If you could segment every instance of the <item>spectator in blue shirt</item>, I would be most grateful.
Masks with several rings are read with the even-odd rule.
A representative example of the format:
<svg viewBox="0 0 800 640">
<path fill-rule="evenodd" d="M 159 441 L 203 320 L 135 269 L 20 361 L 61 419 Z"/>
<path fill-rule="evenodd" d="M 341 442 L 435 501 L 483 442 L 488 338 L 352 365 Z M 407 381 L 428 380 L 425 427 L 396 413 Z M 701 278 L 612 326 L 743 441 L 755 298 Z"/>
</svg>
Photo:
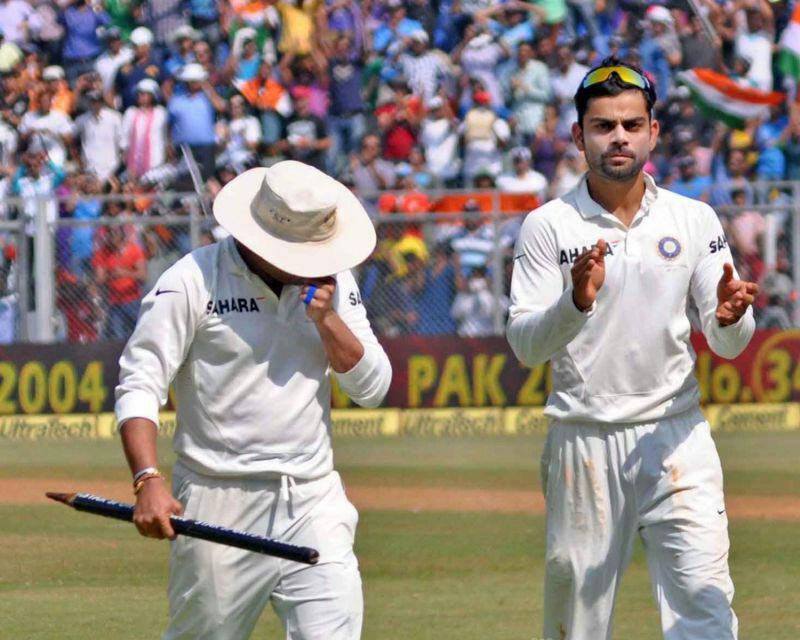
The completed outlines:
<svg viewBox="0 0 800 640">
<path fill-rule="evenodd" d="M 215 172 L 215 113 L 225 111 L 226 103 L 216 92 L 208 81 L 208 74 L 200 64 L 192 63 L 183 68 L 177 79 L 186 84 L 186 91 L 181 93 L 176 92 L 169 101 L 167 107 L 171 129 L 172 141 L 175 147 L 185 144 L 189 146 L 199 166 L 203 179 L 207 181 Z"/>
<path fill-rule="evenodd" d="M 702 176 L 697 174 L 697 164 L 695 159 L 691 156 L 683 156 L 677 160 L 680 177 L 670 185 L 670 190 L 687 197 L 705 202 L 709 202 L 710 191 L 712 183 L 710 176 Z"/>
<path fill-rule="evenodd" d="M 163 85 L 165 79 L 157 60 L 152 51 L 153 35 L 151 31 L 144 27 L 137 27 L 131 34 L 130 40 L 134 48 L 134 59 L 121 67 L 117 73 L 115 84 L 116 91 L 121 97 L 123 111 L 129 107 L 135 106 L 137 102 L 136 87 L 141 80 L 149 78 Z"/>
<path fill-rule="evenodd" d="M 93 70 L 96 59 L 104 50 L 98 32 L 98 28 L 110 24 L 110 18 L 105 11 L 97 11 L 88 4 L 88 0 L 76 0 L 73 4 L 65 9 L 59 16 L 59 21 L 64 29 L 64 35 L 62 57 L 67 78 L 72 83 L 78 76 Z"/>
<path fill-rule="evenodd" d="M 173 45 L 173 51 L 164 64 L 164 70 L 167 76 L 173 77 L 185 66 L 196 61 L 196 57 L 194 51 L 194 43 L 200 39 L 201 34 L 190 26 L 185 25 L 180 27 L 172 34 L 171 41 Z"/>
<path fill-rule="evenodd" d="M 410 19 L 406 17 L 406 10 L 402 0 L 388 0 L 386 6 L 389 12 L 388 20 L 376 29 L 373 35 L 373 49 L 380 54 L 385 54 L 392 45 L 397 45 L 405 38 L 418 31 L 424 31 L 423 27 L 418 21 Z"/>
</svg>

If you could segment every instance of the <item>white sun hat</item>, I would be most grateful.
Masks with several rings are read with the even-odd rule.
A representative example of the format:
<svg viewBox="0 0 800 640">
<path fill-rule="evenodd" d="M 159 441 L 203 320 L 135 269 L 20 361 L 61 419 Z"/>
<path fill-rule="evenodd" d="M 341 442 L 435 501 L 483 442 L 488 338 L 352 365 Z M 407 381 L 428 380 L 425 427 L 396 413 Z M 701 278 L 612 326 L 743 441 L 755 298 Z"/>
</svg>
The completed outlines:
<svg viewBox="0 0 800 640">
<path fill-rule="evenodd" d="M 135 92 L 150 93 L 155 97 L 159 97 L 159 85 L 154 79 L 150 78 L 144 78 L 135 85 Z"/>
<path fill-rule="evenodd" d="M 249 169 L 224 186 L 213 203 L 213 213 L 218 223 L 238 241 L 262 258 L 279 269 L 295 276 L 310 278 L 333 275 L 359 265 L 372 253 L 376 243 L 375 229 L 366 211 L 355 195 L 344 185 L 315 168 L 297 161 L 287 160 L 275 164 L 268 168 Z"/>
<path fill-rule="evenodd" d="M 130 42 L 135 46 L 152 45 L 154 38 L 153 34 L 147 27 L 137 27 L 130 33 Z"/>
<path fill-rule="evenodd" d="M 42 79 L 46 81 L 65 79 L 65 71 L 61 66 L 53 65 L 45 67 L 42 73 Z"/>
<path fill-rule="evenodd" d="M 208 75 L 204 67 L 197 63 L 189 63 L 181 68 L 180 72 L 177 75 L 177 79 L 184 82 L 190 82 L 194 81 L 198 82 L 202 82 L 208 79 Z"/>
</svg>

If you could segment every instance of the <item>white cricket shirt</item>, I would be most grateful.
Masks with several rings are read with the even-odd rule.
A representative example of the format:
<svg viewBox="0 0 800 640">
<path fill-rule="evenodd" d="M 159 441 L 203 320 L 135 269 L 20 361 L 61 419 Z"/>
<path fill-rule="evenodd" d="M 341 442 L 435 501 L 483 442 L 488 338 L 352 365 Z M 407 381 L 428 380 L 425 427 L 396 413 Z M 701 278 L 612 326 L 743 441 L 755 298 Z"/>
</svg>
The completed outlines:
<svg viewBox="0 0 800 640">
<path fill-rule="evenodd" d="M 143 300 L 139 321 L 120 358 L 120 382 L 116 389 L 116 418 L 119 426 L 132 417 L 144 417 L 158 424 L 158 408 L 166 402 L 169 385 L 173 380 L 177 404 L 177 430 L 172 444 L 180 461 L 195 472 L 215 476 L 265 476 L 286 475 L 309 480 L 323 476 L 332 470 L 329 362 L 317 330 L 299 297 L 300 287 L 284 285 L 280 298 L 246 266 L 230 237 L 221 242 L 195 250 L 167 270 Z M 382 402 L 390 383 L 392 366 L 372 331 L 354 278 L 349 271 L 338 274 L 334 308 L 364 346 L 364 356 L 350 372 L 334 374 L 342 390 L 361 406 L 374 407 Z"/>
<path fill-rule="evenodd" d="M 531 366 L 551 360 L 553 387 L 544 413 L 557 419 L 609 423 L 632 423 L 650 421 L 680 413 L 699 404 L 699 389 L 694 373 L 695 354 L 690 344 L 689 308 L 693 303 L 712 351 L 724 358 L 733 358 L 747 346 L 755 327 L 751 308 L 737 323 L 722 329 L 715 318 L 717 299 L 716 290 L 725 262 L 733 262 L 719 219 L 709 206 L 657 187 L 648 175 L 641 209 L 628 228 L 589 196 L 585 174 L 575 189 L 529 214 L 524 222 L 516 246 L 507 337 L 514 352 L 523 363 Z M 581 252 L 603 238 L 610 244 L 605 260 L 606 279 L 591 310 L 583 314 L 573 304 L 570 268 Z"/>
</svg>

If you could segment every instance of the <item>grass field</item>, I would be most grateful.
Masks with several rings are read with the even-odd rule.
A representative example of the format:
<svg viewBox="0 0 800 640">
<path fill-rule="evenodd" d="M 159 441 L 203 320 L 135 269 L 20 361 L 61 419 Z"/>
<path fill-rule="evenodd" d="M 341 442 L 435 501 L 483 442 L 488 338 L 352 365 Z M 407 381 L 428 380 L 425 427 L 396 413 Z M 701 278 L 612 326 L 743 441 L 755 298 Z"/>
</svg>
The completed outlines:
<svg viewBox="0 0 800 640">
<path fill-rule="evenodd" d="M 357 544 L 366 589 L 365 640 L 526 639 L 538 637 L 540 630 L 544 518 L 532 512 L 506 513 L 416 510 L 362 509 Z M 167 544 L 140 538 L 129 525 L 73 512 L 54 504 L 26 503 L 0 495 L 0 639 L 157 639 L 167 618 L 165 597 Z M 339 440 L 336 444 L 336 461 L 348 487 L 377 492 L 408 488 L 538 491 L 538 459 L 542 444 L 541 437 L 496 438 Z M 740 621 L 742 640 L 800 638 L 800 608 L 796 607 L 800 573 L 800 516 L 737 517 L 733 510 L 731 525 L 732 552 L 731 563 L 737 594 L 734 602 Z M 129 479 L 117 442 L 28 442 L 0 440 L 0 480 L 19 479 L 20 484 L 53 480 L 52 490 L 92 490 L 95 483 Z M 800 505 L 800 432 L 717 435 L 717 441 L 725 468 L 727 497 Z M 615 639 L 649 640 L 661 637 L 641 548 L 637 551 L 623 583 L 616 616 Z M 260 622 L 255 638 L 282 638 L 281 631 L 269 610 Z M 159 444 L 167 468 L 170 460 L 168 442 Z"/>
</svg>

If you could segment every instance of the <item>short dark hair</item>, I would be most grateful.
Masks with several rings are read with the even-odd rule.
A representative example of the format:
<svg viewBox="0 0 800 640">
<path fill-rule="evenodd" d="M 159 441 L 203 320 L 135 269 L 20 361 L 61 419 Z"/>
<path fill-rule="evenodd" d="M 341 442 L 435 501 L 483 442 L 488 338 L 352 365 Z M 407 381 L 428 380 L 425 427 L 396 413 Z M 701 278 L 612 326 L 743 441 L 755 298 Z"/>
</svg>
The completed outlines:
<svg viewBox="0 0 800 640">
<path fill-rule="evenodd" d="M 644 89 L 622 82 L 617 74 L 613 74 L 603 82 L 584 88 L 582 81 L 575 95 L 574 100 L 578 116 L 578 123 L 581 127 L 591 99 L 600 97 L 615 96 L 619 95 L 626 91 L 639 91 L 646 99 L 648 115 L 652 117 L 653 108 L 657 99 L 655 88 L 649 80 L 649 89 Z M 612 56 L 604 59 L 601 63 L 590 70 L 587 75 L 600 68 L 614 66 L 622 66 L 627 67 L 646 77 L 643 70 L 638 66 Z"/>
</svg>

